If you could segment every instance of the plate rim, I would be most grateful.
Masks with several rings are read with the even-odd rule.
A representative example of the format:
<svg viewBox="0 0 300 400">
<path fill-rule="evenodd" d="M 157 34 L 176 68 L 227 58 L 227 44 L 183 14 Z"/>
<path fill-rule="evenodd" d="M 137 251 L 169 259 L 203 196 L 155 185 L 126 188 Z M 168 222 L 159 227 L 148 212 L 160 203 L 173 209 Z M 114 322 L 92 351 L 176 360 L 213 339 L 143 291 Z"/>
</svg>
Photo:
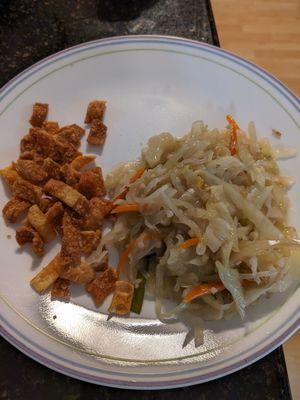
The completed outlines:
<svg viewBox="0 0 300 400">
<path fill-rule="evenodd" d="M 182 379 L 176 379 L 170 382 L 151 381 L 151 385 L 147 382 L 140 382 L 128 380 L 127 382 L 86 374 L 75 369 L 69 369 L 64 365 L 56 363 L 40 354 L 33 351 L 23 342 L 8 332 L 1 323 L 0 332 L 3 337 L 25 354 L 44 365 L 53 369 L 66 375 L 82 380 L 97 384 L 103 384 L 108 386 L 131 389 L 159 389 L 181 387 L 200 383 L 219 378 L 234 372 L 258 360 L 271 352 L 291 336 L 298 329 L 300 322 L 300 318 L 291 325 L 277 338 L 257 352 L 253 354 L 245 360 L 243 359 L 232 365 L 223 368 L 224 372 L 214 373 L 212 371 L 206 379 L 204 375 Z M 0 102 L 7 93 L 8 89 L 14 90 L 15 82 L 19 82 L 20 78 L 24 77 L 24 80 L 36 72 L 36 67 L 44 65 L 50 60 L 60 59 L 60 55 L 68 53 L 73 54 L 74 50 L 82 50 L 88 48 L 94 44 L 112 44 L 118 42 L 117 44 L 124 44 L 132 42 L 135 40 L 156 41 L 162 41 L 166 44 L 179 44 L 184 45 L 192 44 L 197 48 L 211 48 L 214 53 L 230 55 L 230 60 L 235 62 L 249 69 L 278 90 L 299 112 L 300 108 L 300 99 L 284 84 L 267 71 L 253 63 L 231 52 L 203 42 L 174 36 L 152 35 L 130 35 L 128 36 L 117 36 L 100 39 L 82 43 L 62 50 L 51 55 L 35 63 L 19 73 L 5 84 L 0 90 Z M 283 92 L 283 91 L 289 96 L 287 97 Z"/>
</svg>

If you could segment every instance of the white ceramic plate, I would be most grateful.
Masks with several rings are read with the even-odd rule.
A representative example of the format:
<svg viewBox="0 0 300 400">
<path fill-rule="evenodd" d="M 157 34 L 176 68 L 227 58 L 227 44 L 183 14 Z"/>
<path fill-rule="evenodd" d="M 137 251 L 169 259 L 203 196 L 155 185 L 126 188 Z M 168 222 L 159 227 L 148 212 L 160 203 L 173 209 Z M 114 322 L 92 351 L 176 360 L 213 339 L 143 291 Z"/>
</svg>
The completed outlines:
<svg viewBox="0 0 300 400">
<path fill-rule="evenodd" d="M 169 131 L 178 135 L 184 134 L 194 120 L 203 119 L 212 127 L 224 127 L 226 113 L 233 113 L 242 127 L 246 127 L 249 121 L 255 120 L 259 135 L 271 138 L 271 129 L 276 128 L 284 133 L 281 142 L 300 149 L 299 122 L 299 101 L 285 86 L 261 69 L 238 57 L 209 45 L 177 38 L 135 36 L 101 40 L 80 45 L 51 56 L 26 70 L 7 84 L 0 93 L 0 143 L 1 165 L 6 165 L 17 158 L 20 138 L 29 128 L 27 121 L 34 101 L 50 103 L 49 119 L 58 120 L 62 125 L 75 122 L 82 125 L 87 104 L 91 99 L 102 98 L 109 100 L 105 121 L 110 130 L 103 152 L 98 154 L 98 162 L 106 173 L 119 162 L 137 157 L 142 146 L 150 136 L 161 131 Z M 6 237 L 15 233 L 13 227 L 6 226 L 1 217 L 1 277 L 0 284 L 1 306 L 1 334 L 23 352 L 43 364 L 65 374 L 94 383 L 125 388 L 164 388 L 184 386 L 206 381 L 231 373 L 259 359 L 278 346 L 296 330 L 299 324 L 299 306 L 300 292 L 294 287 L 286 293 L 272 296 L 250 308 L 244 323 L 237 318 L 227 321 L 211 322 L 206 325 L 204 345 L 195 349 L 193 343 L 182 349 L 186 331 L 182 325 L 164 325 L 155 319 L 152 301 L 147 301 L 141 317 L 113 319 L 107 322 L 106 304 L 99 310 L 95 309 L 91 300 L 82 290 L 73 290 L 72 300 L 69 304 L 57 301 L 50 302 L 48 294 L 40 297 L 29 287 L 29 281 L 39 268 L 53 257 L 57 248 L 52 247 L 42 261 L 33 259 L 29 252 L 19 250 L 14 240 Z M 300 228 L 300 213 L 293 207 L 300 203 L 300 187 L 298 181 L 291 191 L 291 218 L 294 225 Z M 296 176 L 300 168 L 300 157 L 284 162 L 282 168 L 287 174 Z M 6 201 L 6 194 L 1 184 L 1 207 Z M 91 152 L 84 139 L 83 150 Z"/>
</svg>

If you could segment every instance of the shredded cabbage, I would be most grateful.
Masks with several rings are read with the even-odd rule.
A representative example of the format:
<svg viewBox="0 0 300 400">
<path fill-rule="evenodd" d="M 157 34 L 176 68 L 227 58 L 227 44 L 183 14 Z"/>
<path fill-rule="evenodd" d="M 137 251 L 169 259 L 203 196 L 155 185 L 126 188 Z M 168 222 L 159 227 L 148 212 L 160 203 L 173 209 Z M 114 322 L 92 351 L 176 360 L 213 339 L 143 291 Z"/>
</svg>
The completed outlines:
<svg viewBox="0 0 300 400">
<path fill-rule="evenodd" d="M 237 130 L 237 154 L 232 154 L 230 147 L 230 129 L 211 130 L 201 121 L 196 121 L 189 132 L 181 138 L 175 138 L 169 132 L 152 137 L 143 151 L 140 160 L 120 166 L 108 175 L 106 182 L 110 194 L 116 195 L 127 185 L 131 175 L 142 165 L 146 170 L 137 181 L 129 185 L 125 199 L 118 200 L 120 204 L 135 203 L 139 205 L 139 212 L 124 213 L 119 215 L 110 232 L 102 238 L 100 246 L 90 259 L 96 266 L 106 255 L 105 245 L 112 245 L 122 252 L 136 237 L 143 237 L 143 232 L 156 232 L 157 236 L 152 241 L 140 240 L 138 245 L 129 256 L 129 267 L 134 271 L 140 267 L 142 258 L 151 254 L 152 265 L 147 274 L 147 289 L 155 291 L 155 305 L 157 317 L 164 322 L 175 322 L 180 320 L 189 326 L 186 342 L 194 338 L 198 346 L 203 342 L 202 319 L 222 319 L 235 308 L 244 319 L 247 307 L 266 293 L 282 290 L 285 280 L 285 274 L 292 248 L 300 246 L 295 228 L 287 224 L 288 202 L 286 192 L 291 183 L 291 178 L 281 176 L 276 158 L 294 156 L 294 151 L 273 148 L 267 140 L 259 140 L 253 123 L 249 124 L 248 132 Z M 213 289 L 208 293 L 187 303 L 184 299 L 191 289 L 211 282 Z M 167 312 L 164 303 L 165 299 L 174 301 L 177 305 Z M 218 282 L 222 287 L 222 291 L 214 290 L 213 282 Z M 192 246 L 188 243 L 192 237 Z"/>
</svg>

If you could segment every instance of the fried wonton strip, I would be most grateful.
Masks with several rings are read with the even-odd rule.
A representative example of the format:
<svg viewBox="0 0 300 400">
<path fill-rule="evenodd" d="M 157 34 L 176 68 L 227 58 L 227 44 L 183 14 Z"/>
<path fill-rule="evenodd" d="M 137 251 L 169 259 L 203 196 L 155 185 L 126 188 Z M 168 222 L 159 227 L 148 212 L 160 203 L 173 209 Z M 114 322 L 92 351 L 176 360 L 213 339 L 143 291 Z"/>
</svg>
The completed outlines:
<svg viewBox="0 0 300 400">
<path fill-rule="evenodd" d="M 114 206 L 112 202 L 108 200 L 95 197 L 90 200 L 90 212 L 94 219 L 101 221 L 102 221 L 105 216 L 110 213 L 110 212 Z"/>
<path fill-rule="evenodd" d="M 60 277 L 66 279 L 70 280 L 72 282 L 79 284 L 83 284 L 88 283 L 94 279 L 95 273 L 94 269 L 87 263 L 86 262 L 82 262 L 81 264 L 75 267 L 70 266 L 66 267 L 64 265 L 60 273 Z"/>
<path fill-rule="evenodd" d="M 47 103 L 35 103 L 33 106 L 33 110 L 32 115 L 29 121 L 32 126 L 37 127 L 41 127 L 46 119 L 47 117 L 49 107 Z"/>
<path fill-rule="evenodd" d="M 108 309 L 110 313 L 120 315 L 125 315 L 129 313 L 130 311 L 132 299 L 134 291 L 134 286 L 132 283 L 124 281 L 117 281 L 115 286 L 115 290 L 110 307 Z"/>
<path fill-rule="evenodd" d="M 47 121 L 43 123 L 42 128 L 43 128 L 49 133 L 53 135 L 54 135 L 60 130 L 59 125 L 57 121 Z"/>
<path fill-rule="evenodd" d="M 16 170 L 22 178 L 29 180 L 35 183 L 39 184 L 43 182 L 47 179 L 47 173 L 42 169 L 41 169 L 40 165 L 35 162 L 36 161 L 29 160 L 19 159 L 16 164 Z"/>
<path fill-rule="evenodd" d="M 17 197 L 26 200 L 31 203 L 35 204 L 39 204 L 42 196 L 42 189 L 38 186 L 31 183 L 21 178 L 19 178 L 14 182 L 12 191 L 16 198 Z"/>
<path fill-rule="evenodd" d="M 48 157 L 48 158 L 45 159 L 44 158 L 42 167 L 45 172 L 49 177 L 50 178 L 56 179 L 60 181 L 61 177 L 60 165 Z"/>
<path fill-rule="evenodd" d="M 72 168 L 78 171 L 84 167 L 85 166 L 91 163 L 95 160 L 96 156 L 90 155 L 81 155 L 72 160 L 70 164 Z"/>
<path fill-rule="evenodd" d="M 82 241 L 82 252 L 85 253 L 89 254 L 90 253 L 96 249 L 101 239 L 101 230 L 97 229 L 99 230 L 93 231 L 94 230 L 88 231 L 81 231 Z"/>
<path fill-rule="evenodd" d="M 30 133 L 23 137 L 21 141 L 21 152 L 28 150 L 35 150 L 41 155 L 45 158 L 48 157 L 59 163 L 68 162 L 72 160 L 80 154 L 76 148 L 72 144 L 65 142 L 60 141 L 56 139 L 56 135 L 52 135 L 43 129 L 37 128 L 31 128 Z"/>
<path fill-rule="evenodd" d="M 99 306 L 105 299 L 109 294 L 113 292 L 115 288 L 115 284 L 117 280 L 115 273 L 112 269 L 108 268 L 99 276 L 94 279 L 86 285 L 86 290 L 91 296 L 96 306 Z"/>
<path fill-rule="evenodd" d="M 43 213 L 46 213 L 49 208 L 51 208 L 52 205 L 55 204 L 56 200 L 48 197 L 43 197 L 40 202 L 39 206 Z"/>
<path fill-rule="evenodd" d="M 110 212 L 113 207 L 113 204 L 109 200 L 101 199 L 97 197 L 90 199 L 89 208 L 89 212 L 82 220 L 82 230 L 94 230 L 101 229 L 102 231 L 102 225 L 104 217 Z"/>
<path fill-rule="evenodd" d="M 44 243 L 41 237 L 35 229 L 30 226 L 24 225 L 20 226 L 22 227 L 17 228 L 16 233 L 16 240 L 20 246 L 22 246 L 27 243 L 31 243 L 33 252 L 38 256 L 40 257 L 44 255 Z"/>
<path fill-rule="evenodd" d="M 16 180 L 20 177 L 18 173 L 13 167 L 14 166 L 10 165 L 0 170 L 0 175 L 4 180 L 8 186 L 11 191 L 13 190 L 13 186 Z"/>
<path fill-rule="evenodd" d="M 94 119 L 91 124 L 91 126 L 87 140 L 89 144 L 97 146 L 100 146 L 104 144 L 107 134 L 108 127 L 100 120 L 98 119 Z"/>
<path fill-rule="evenodd" d="M 54 259 L 39 272 L 30 282 L 31 286 L 38 292 L 41 293 L 47 290 L 59 277 L 61 267 L 59 254 Z"/>
<path fill-rule="evenodd" d="M 36 150 L 26 150 L 22 152 L 21 153 L 19 157 L 20 160 L 29 160 L 33 161 L 39 165 L 42 165 L 44 160 L 44 158 L 40 155 L 38 154 Z"/>
<path fill-rule="evenodd" d="M 68 211 L 65 211 L 62 222 L 62 245 L 60 254 L 62 259 L 63 264 L 67 267 L 69 266 L 76 267 L 80 262 L 81 257 L 82 239 L 80 230 L 79 225 L 76 219 L 72 217 Z"/>
<path fill-rule="evenodd" d="M 15 223 L 23 213 L 23 212 L 31 206 L 31 203 L 24 200 L 19 199 L 15 198 L 13 198 L 7 202 L 2 211 L 3 216 L 6 221 L 11 223 Z"/>
<path fill-rule="evenodd" d="M 44 185 L 44 191 L 52 195 L 60 200 L 70 207 L 74 209 L 78 214 L 83 216 L 87 214 L 89 210 L 89 203 L 87 199 L 81 194 L 76 190 L 64 183 L 53 179 L 51 179 Z"/>
<path fill-rule="evenodd" d="M 88 124 L 93 123 L 91 122 L 95 119 L 98 119 L 102 121 L 106 107 L 106 101 L 102 100 L 94 100 L 89 103 L 88 106 L 84 122 Z"/>
<path fill-rule="evenodd" d="M 58 278 L 53 284 L 51 290 L 51 300 L 60 299 L 68 301 L 70 298 L 71 293 L 70 292 L 70 281 L 66 279 L 60 278 Z"/>
<path fill-rule="evenodd" d="M 61 202 L 55 202 L 47 211 L 45 215 L 46 215 L 47 220 L 57 229 L 62 223 L 62 219 L 64 212 L 64 208 Z"/>
<path fill-rule="evenodd" d="M 67 184 L 75 188 L 77 185 L 80 179 L 81 173 L 78 171 L 72 168 L 70 164 L 64 164 L 61 168 L 60 170 L 63 177 L 63 179 L 65 182 Z"/>
<path fill-rule="evenodd" d="M 67 142 L 73 145 L 74 147 L 78 148 L 80 145 L 80 140 L 82 136 L 83 136 L 85 132 L 83 128 L 82 128 L 76 124 L 72 124 L 72 125 L 65 126 L 58 130 L 56 138 L 58 139 L 58 140 Z"/>
<path fill-rule="evenodd" d="M 97 168 L 97 169 L 90 170 L 82 172 L 78 185 L 78 191 L 84 195 L 89 199 L 93 197 L 101 197 L 105 195 L 106 194 L 106 190 L 104 185 L 104 181 L 102 176 L 102 172 L 101 168 Z"/>
<path fill-rule="evenodd" d="M 30 224 L 33 226 L 43 239 L 45 243 L 50 242 L 55 236 L 55 232 L 53 226 L 49 221 L 46 216 L 40 209 L 37 205 L 32 205 L 29 210 L 27 217 Z"/>
</svg>

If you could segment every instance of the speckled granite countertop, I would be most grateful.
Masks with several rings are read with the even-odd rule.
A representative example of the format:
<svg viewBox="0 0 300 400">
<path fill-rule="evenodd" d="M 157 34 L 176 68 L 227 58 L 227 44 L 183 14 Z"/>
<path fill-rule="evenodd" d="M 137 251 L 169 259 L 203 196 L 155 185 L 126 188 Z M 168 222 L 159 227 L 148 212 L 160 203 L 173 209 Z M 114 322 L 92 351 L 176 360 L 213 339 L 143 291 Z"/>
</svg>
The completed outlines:
<svg viewBox="0 0 300 400">
<path fill-rule="evenodd" d="M 19 72 L 41 59 L 62 49 L 84 42 L 110 36 L 133 34 L 156 34 L 180 36 L 217 44 L 217 39 L 209 17 L 206 0 L 63 0 L 0 0 L 0 64 L 1 68 L 0 81 L 0 86 Z"/>
<path fill-rule="evenodd" d="M 157 34 L 181 36 L 219 45 L 209 0 L 42 0 L 0 0 L 0 87 L 16 74 L 46 56 L 73 45 L 91 40 L 109 36 L 133 34 Z M 0 400 L 54 400 L 103 400 L 125 399 L 158 400 L 208 400 L 212 399 L 253 400 L 282 400 L 291 399 L 283 352 L 280 348 L 256 363 L 240 371 L 221 379 L 192 387 L 172 390 L 152 391 L 135 391 L 107 388 L 78 381 L 55 372 L 37 363 L 21 353 L 0 337 Z"/>
</svg>

